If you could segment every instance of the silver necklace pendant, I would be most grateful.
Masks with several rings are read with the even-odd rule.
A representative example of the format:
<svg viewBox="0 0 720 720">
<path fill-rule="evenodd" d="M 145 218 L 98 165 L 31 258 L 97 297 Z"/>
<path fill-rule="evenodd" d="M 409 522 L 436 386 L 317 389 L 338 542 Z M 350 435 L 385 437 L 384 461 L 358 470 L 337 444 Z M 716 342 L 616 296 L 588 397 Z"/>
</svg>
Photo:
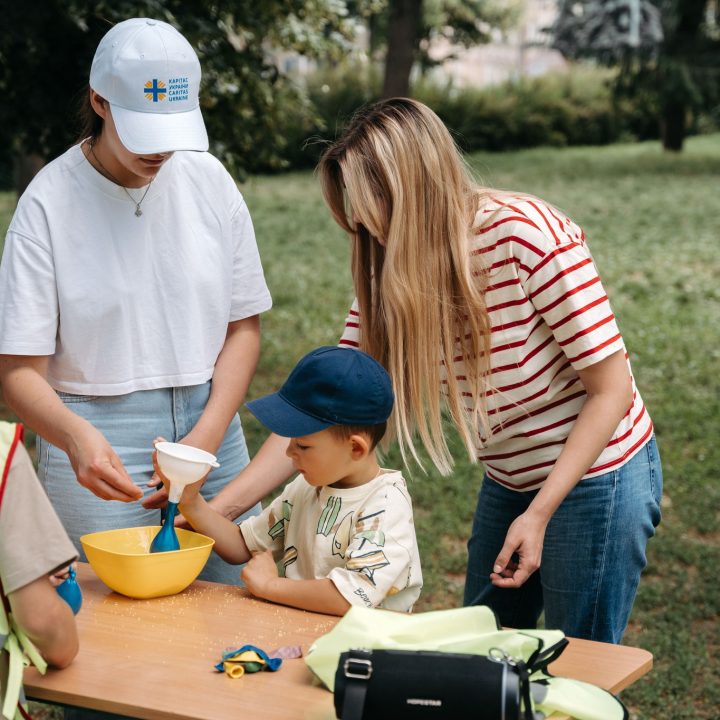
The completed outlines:
<svg viewBox="0 0 720 720">
<path fill-rule="evenodd" d="M 142 197 L 139 202 L 134 198 L 127 188 L 118 181 L 110 172 L 106 170 L 104 166 L 97 156 L 94 150 L 94 142 L 90 142 L 89 149 L 93 157 L 102 171 L 101 173 L 121 188 L 136 206 L 135 212 L 134 213 L 136 217 L 140 217 L 142 214 L 141 205 L 147 195 L 154 178 L 151 179 Z"/>
</svg>

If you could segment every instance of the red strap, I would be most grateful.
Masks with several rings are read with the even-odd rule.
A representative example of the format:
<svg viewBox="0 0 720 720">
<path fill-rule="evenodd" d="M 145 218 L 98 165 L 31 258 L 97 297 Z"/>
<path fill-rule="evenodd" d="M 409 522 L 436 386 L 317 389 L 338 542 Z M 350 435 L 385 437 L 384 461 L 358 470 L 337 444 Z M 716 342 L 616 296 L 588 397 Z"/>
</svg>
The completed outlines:
<svg viewBox="0 0 720 720">
<path fill-rule="evenodd" d="M 15 427 L 15 433 L 9 450 L 7 456 L 0 481 L 0 507 L 2 506 L 2 502 L 4 495 L 7 479 L 16 448 L 23 439 L 24 431 L 22 424 L 18 423 Z M 6 612 L 9 613 L 10 609 L 9 602 L 3 590 L 1 581 L 0 584 L 0 596 L 5 607 Z M 23 720 L 33 720 L 19 701 L 17 708 Z"/>
<path fill-rule="evenodd" d="M 15 432 L 13 440 L 6 459 L 5 464 L 0 482 L 0 506 L 1 508 L 6 485 L 6 481 L 15 451 L 19 442 L 23 440 L 24 431 L 23 424 L 17 423 L 15 427 Z"/>
<path fill-rule="evenodd" d="M 23 440 L 24 430 L 22 424 L 17 423 L 15 427 L 15 433 L 6 459 L 5 464 L 0 481 L 0 507 L 2 506 L 2 502 L 4 495 L 7 479 L 14 454 L 19 443 Z M 2 583 L 0 580 L 0 598 L 5 608 L 7 614 L 10 610 L 9 602 L 2 587 Z"/>
</svg>

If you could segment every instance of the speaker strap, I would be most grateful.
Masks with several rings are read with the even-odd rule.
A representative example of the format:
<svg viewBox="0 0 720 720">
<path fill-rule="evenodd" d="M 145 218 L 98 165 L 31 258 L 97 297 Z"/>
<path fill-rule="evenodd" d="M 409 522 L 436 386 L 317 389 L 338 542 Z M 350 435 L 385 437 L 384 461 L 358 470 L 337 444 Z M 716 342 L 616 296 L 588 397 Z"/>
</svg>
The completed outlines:
<svg viewBox="0 0 720 720">
<path fill-rule="evenodd" d="M 342 713 L 342 720 L 362 720 L 368 684 L 373 672 L 372 657 L 372 651 L 364 649 L 350 649 L 344 664 L 343 671 L 346 681 Z"/>
</svg>

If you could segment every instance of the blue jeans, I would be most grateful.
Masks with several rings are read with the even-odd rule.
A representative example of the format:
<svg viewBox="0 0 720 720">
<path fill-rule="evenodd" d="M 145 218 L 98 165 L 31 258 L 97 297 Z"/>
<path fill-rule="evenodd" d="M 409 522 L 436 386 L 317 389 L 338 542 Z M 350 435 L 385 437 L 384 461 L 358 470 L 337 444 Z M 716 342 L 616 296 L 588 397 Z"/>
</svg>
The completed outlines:
<svg viewBox="0 0 720 720">
<path fill-rule="evenodd" d="M 519 629 L 534 628 L 544 608 L 546 629 L 559 629 L 569 636 L 615 643 L 620 642 L 631 612 L 641 573 L 646 564 L 646 546 L 661 518 L 662 472 L 656 444 L 653 436 L 632 459 L 617 470 L 580 481 L 558 508 L 547 527 L 540 567 L 519 589 L 500 589 L 491 584 L 489 575 L 512 521 L 527 509 L 537 492 L 519 492 L 507 489 L 486 476 L 480 491 L 471 537 L 468 543 L 468 564 L 464 605 L 487 605 L 493 609 L 502 625 Z"/>
<path fill-rule="evenodd" d="M 211 386 L 210 382 L 201 385 L 140 391 L 118 396 L 107 397 L 59 394 L 68 408 L 88 421 L 102 433 L 120 457 L 132 479 L 148 496 L 155 490 L 146 486 L 153 473 L 151 453 L 153 439 L 159 435 L 170 441 L 180 440 L 192 429 L 206 406 Z M 142 508 L 141 501 L 127 503 L 100 499 L 80 485 L 65 453 L 38 436 L 37 440 L 38 474 L 53 505 L 81 556 L 85 559 L 79 539 L 82 534 L 111 529 L 161 524 L 161 511 Z M 217 455 L 220 467 L 210 473 L 201 491 L 206 500 L 213 497 L 248 464 L 249 458 L 240 422 L 237 414 L 229 426 Z M 213 552 L 199 578 L 206 580 L 239 585 L 241 567 L 227 564 Z M 259 504 L 237 520 L 259 513 Z"/>
</svg>

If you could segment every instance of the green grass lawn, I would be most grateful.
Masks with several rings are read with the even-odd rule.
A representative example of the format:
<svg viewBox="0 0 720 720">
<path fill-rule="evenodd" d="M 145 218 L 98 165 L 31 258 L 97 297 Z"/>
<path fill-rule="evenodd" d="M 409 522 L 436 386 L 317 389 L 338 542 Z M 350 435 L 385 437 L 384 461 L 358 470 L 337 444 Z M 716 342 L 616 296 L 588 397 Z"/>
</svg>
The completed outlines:
<svg viewBox="0 0 720 720">
<path fill-rule="evenodd" d="M 690 139 L 682 155 L 664 154 L 657 143 L 619 145 L 601 148 L 539 149 L 512 153 L 473 155 L 469 161 L 486 184 L 534 193 L 557 205 L 583 226 L 623 332 L 639 387 L 654 420 L 665 469 L 664 521 L 649 548 L 649 560 L 625 642 L 647 648 L 655 655 L 655 669 L 623 695 L 635 718 L 698 720 L 717 718 L 720 705 L 720 633 L 717 620 L 720 603 L 720 486 L 714 475 L 720 464 L 718 441 L 720 434 L 720 290 L 716 279 L 720 276 L 720 134 Z M 317 345 L 336 343 L 352 296 L 348 240 L 326 213 L 314 177 L 308 172 L 251 179 L 241 187 L 251 211 L 275 307 L 263 319 L 263 348 L 260 366 L 250 392 L 252 398 L 276 389 L 300 356 Z M 467 461 L 456 443 L 458 461 L 453 478 L 408 469 L 426 585 L 417 610 L 456 606 L 461 602 L 466 541 L 482 472 Z M 249 413 L 241 411 L 252 451 L 258 447 L 265 434 Z M 0 231 L 9 221 L 13 199 L 0 194 Z M 386 464 L 399 464 L 397 453 L 390 451 Z"/>
</svg>

